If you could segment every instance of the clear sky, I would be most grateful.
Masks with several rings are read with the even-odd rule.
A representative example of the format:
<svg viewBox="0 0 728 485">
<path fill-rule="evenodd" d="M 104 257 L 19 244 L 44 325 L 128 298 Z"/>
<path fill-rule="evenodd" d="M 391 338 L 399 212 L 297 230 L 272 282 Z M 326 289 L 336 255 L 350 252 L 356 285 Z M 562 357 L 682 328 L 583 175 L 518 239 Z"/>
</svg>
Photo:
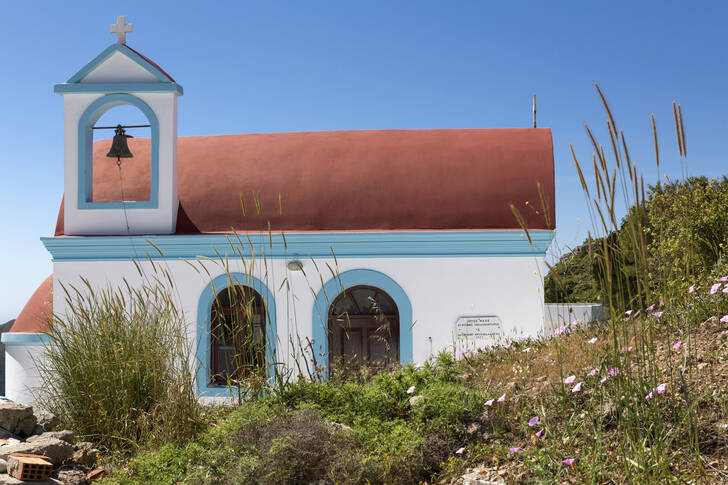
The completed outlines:
<svg viewBox="0 0 728 485">
<path fill-rule="evenodd" d="M 121 2 L 4 2 L 0 41 L 0 322 L 15 317 L 38 284 L 52 271 L 50 257 L 38 239 L 53 232 L 63 189 L 62 98 L 53 94 L 53 84 L 63 82 L 115 40 L 108 28 L 122 14 L 135 26 L 126 43 L 162 65 L 186 89 L 179 105 L 179 135 L 349 129 L 530 127 L 532 96 L 538 94 L 538 124 L 553 130 L 556 171 L 558 248 L 580 244 L 590 226 L 569 148 L 572 141 L 580 158 L 590 161 L 591 153 L 582 124 L 592 124 L 605 142 L 604 116 L 592 83 L 599 82 L 630 142 L 631 153 L 651 182 L 656 178 L 649 117 L 654 111 L 660 131 L 664 171 L 675 179 L 681 174 L 672 125 L 671 101 L 680 101 L 685 116 L 690 173 L 716 176 L 726 173 L 724 142 L 728 133 L 728 112 L 725 22 L 728 17 L 728 2 L 550 2 L 422 1 L 159 2 L 128 0 Z"/>
</svg>

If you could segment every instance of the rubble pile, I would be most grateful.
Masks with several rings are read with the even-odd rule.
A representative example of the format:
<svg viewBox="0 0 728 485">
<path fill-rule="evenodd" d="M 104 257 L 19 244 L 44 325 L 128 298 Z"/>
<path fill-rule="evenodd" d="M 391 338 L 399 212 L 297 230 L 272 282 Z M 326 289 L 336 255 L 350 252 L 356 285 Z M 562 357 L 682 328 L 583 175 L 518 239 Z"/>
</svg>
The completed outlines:
<svg viewBox="0 0 728 485">
<path fill-rule="evenodd" d="M 59 423 L 58 419 L 51 414 L 43 411 L 34 411 L 33 407 L 8 401 L 0 402 L 0 485 L 38 484 L 67 485 L 87 485 L 103 475 L 103 470 L 96 467 L 99 452 L 90 442 L 75 442 L 73 432 L 66 430 L 55 430 Z"/>
</svg>

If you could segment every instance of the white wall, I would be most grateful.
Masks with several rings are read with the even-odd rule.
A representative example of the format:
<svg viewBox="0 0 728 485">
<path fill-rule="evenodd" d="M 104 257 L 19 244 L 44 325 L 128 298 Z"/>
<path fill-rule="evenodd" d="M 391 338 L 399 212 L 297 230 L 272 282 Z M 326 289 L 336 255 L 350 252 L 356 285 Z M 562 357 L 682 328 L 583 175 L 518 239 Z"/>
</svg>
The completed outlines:
<svg viewBox="0 0 728 485">
<path fill-rule="evenodd" d="M 6 345 L 5 350 L 5 357 L 6 361 L 5 366 L 6 377 L 5 388 L 5 395 L 10 399 L 16 402 L 25 403 L 34 403 L 32 390 L 39 387 L 40 381 L 35 365 L 36 360 L 42 356 L 43 348 L 38 346 L 28 346 Z"/>
<path fill-rule="evenodd" d="M 486 257 L 482 258 L 420 258 L 338 259 L 338 273 L 353 269 L 370 269 L 384 273 L 398 283 L 409 297 L 413 312 L 413 356 L 416 363 L 422 363 L 439 350 L 453 346 L 453 327 L 459 316 L 496 315 L 500 317 L 507 335 L 536 335 L 542 332 L 544 317 L 542 268 L 544 258 L 524 257 Z M 257 260 L 252 274 L 264 282 L 274 295 L 277 314 L 278 360 L 292 366 L 289 342 L 311 337 L 314 296 L 321 288 L 319 273 L 311 261 L 303 261 L 305 273 L 286 269 L 287 259 L 270 259 L 266 265 Z M 67 309 L 61 283 L 78 283 L 81 275 L 96 286 L 118 285 L 122 278 L 139 283 L 139 275 L 133 263 L 124 261 L 96 262 L 54 262 L 54 310 L 61 314 Z M 189 336 L 196 341 L 196 321 L 200 295 L 211 279 L 203 276 L 182 260 L 157 261 L 168 269 L 174 278 L 175 297 L 189 322 Z M 315 260 L 325 283 L 332 277 L 326 265 L 336 268 L 336 261 L 332 260 Z M 224 274 L 224 270 L 214 263 L 204 262 L 213 277 Z M 229 270 L 246 272 L 239 261 L 232 261 Z M 16 380 L 15 371 L 8 371 L 8 387 Z M 281 287 L 287 277 L 291 290 Z M 332 300 L 336 295 L 327 295 Z"/>
</svg>

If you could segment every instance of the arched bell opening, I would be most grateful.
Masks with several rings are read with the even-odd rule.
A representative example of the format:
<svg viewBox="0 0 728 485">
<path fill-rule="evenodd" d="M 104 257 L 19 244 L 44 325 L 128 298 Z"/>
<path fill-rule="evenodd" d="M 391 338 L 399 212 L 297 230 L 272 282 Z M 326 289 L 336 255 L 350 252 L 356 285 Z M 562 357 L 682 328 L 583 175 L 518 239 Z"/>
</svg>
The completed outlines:
<svg viewBox="0 0 728 485">
<path fill-rule="evenodd" d="M 151 196 L 152 148 L 151 140 L 152 136 L 151 123 L 147 116 L 137 107 L 129 104 L 112 105 L 103 112 L 91 128 L 93 144 L 91 156 L 91 190 L 86 202 L 126 202 L 149 201 Z"/>
<path fill-rule="evenodd" d="M 360 285 L 347 289 L 336 297 L 329 309 L 328 315 L 329 353 L 329 367 L 335 374 L 339 368 L 347 372 L 365 366 L 380 370 L 400 360 L 399 337 L 399 311 L 393 298 L 381 289 L 370 286 Z"/>
<path fill-rule="evenodd" d="M 211 384 L 230 386 L 239 384 L 243 380 L 254 375 L 264 376 L 266 369 L 266 324 L 267 312 L 263 299 L 259 293 L 250 287 L 241 285 L 231 285 L 219 292 L 212 305 L 210 320 L 211 325 L 210 334 L 210 376 Z"/>
</svg>

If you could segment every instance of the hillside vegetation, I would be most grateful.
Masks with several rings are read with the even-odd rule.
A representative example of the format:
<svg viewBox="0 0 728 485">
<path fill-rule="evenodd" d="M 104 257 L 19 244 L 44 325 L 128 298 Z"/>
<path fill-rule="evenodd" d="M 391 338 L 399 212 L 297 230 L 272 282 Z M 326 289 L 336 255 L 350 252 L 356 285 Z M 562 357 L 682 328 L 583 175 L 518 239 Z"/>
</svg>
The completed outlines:
<svg viewBox="0 0 728 485">
<path fill-rule="evenodd" d="M 593 149 L 593 177 L 589 183 L 576 154 L 572 152 L 592 220 L 592 232 L 585 244 L 563 257 L 546 278 L 546 297 L 555 301 L 598 300 L 608 309 L 605 323 L 574 322 L 558 328 L 552 340 L 524 338 L 459 354 L 447 350 L 423 365 L 374 370 L 360 367 L 326 381 L 319 369 L 286 369 L 280 362 L 265 362 L 274 372 L 273 379 L 258 371 L 232 382 L 237 392 L 229 407 L 201 407 L 194 398 L 194 380 L 183 363 L 192 350 L 169 344 L 169 336 L 184 329 L 158 274 L 133 299 L 135 312 L 124 312 L 125 292 L 70 293 L 77 313 L 55 323 L 61 333 L 65 327 L 79 334 L 66 345 L 60 333 L 45 375 L 65 377 L 46 397 L 64 422 L 106 449 L 107 484 L 437 484 L 568 483 L 728 483 L 728 181 L 694 177 L 646 187 L 605 99 L 597 88 L 605 109 L 609 141 L 602 146 L 587 126 Z M 687 172 L 685 134 L 679 105 L 673 105 L 680 166 Z M 627 217 L 618 218 L 616 205 L 623 204 Z"/>
</svg>

